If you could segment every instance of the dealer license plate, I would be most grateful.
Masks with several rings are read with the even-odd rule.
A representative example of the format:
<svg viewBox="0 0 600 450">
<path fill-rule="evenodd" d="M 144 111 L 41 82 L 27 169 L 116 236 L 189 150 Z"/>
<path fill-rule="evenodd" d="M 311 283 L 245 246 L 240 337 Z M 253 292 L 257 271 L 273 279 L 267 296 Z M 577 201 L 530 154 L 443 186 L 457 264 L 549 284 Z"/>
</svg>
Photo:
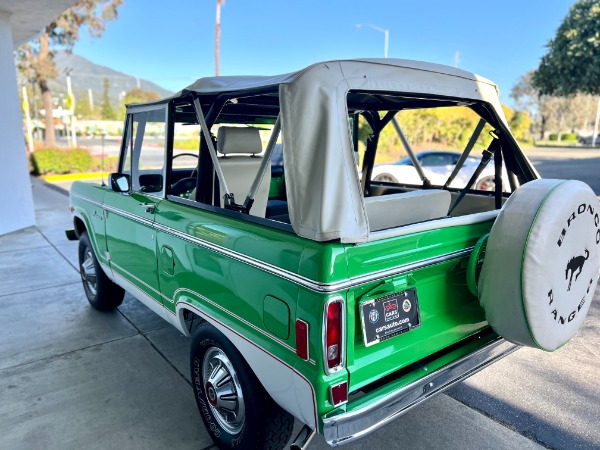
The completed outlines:
<svg viewBox="0 0 600 450">
<path fill-rule="evenodd" d="M 361 302 L 361 312 L 364 342 L 366 346 L 370 346 L 380 342 L 411 330 L 420 326 L 420 317 L 416 289 L 412 288 L 380 298 Z"/>
</svg>

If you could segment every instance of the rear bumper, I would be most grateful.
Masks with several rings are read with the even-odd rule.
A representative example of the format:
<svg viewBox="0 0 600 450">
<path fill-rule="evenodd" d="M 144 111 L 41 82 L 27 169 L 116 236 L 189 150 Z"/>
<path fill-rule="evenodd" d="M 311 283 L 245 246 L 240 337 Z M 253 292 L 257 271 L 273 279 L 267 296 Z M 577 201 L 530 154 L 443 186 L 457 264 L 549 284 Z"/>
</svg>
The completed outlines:
<svg viewBox="0 0 600 450">
<path fill-rule="evenodd" d="M 402 415 L 413 407 L 459 382 L 464 380 L 482 369 L 515 351 L 519 346 L 509 343 L 502 339 L 498 339 L 473 353 L 449 364 L 406 386 L 360 408 L 329 417 L 323 419 L 323 434 L 328 444 L 333 447 L 351 442 L 365 436 Z"/>
</svg>

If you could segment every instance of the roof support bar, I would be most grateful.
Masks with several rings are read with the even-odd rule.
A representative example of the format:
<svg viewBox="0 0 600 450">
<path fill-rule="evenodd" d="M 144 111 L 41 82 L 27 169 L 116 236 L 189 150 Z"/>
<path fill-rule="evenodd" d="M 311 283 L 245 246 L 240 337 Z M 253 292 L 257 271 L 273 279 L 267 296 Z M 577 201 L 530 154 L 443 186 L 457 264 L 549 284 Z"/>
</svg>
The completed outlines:
<svg viewBox="0 0 600 450">
<path fill-rule="evenodd" d="M 459 159 L 453 171 L 443 187 L 446 188 L 450 185 L 462 167 L 465 161 L 469 155 L 472 150 L 484 127 L 486 122 L 482 117 L 478 123 L 471 137 Z"/>
<path fill-rule="evenodd" d="M 203 134 L 218 178 L 221 191 L 226 193 L 224 194 L 225 205 L 233 204 L 234 200 L 233 197 L 228 188 L 221 168 L 218 159 L 210 133 L 208 129 L 198 96 L 193 99 L 196 115 L 200 124 L 201 128 Z"/>
<path fill-rule="evenodd" d="M 424 187 L 431 185 L 422 168 L 413 150 L 400 125 L 395 116 L 392 120 L 392 123 L 396 132 L 407 152 L 419 176 L 423 183 Z"/>
<path fill-rule="evenodd" d="M 263 179 L 270 161 L 272 153 L 280 133 L 281 127 L 280 114 L 278 116 L 271 134 L 267 147 L 257 174 L 254 180 L 250 190 L 244 202 L 244 211 L 248 213 L 254 201 L 254 197 Z"/>
</svg>

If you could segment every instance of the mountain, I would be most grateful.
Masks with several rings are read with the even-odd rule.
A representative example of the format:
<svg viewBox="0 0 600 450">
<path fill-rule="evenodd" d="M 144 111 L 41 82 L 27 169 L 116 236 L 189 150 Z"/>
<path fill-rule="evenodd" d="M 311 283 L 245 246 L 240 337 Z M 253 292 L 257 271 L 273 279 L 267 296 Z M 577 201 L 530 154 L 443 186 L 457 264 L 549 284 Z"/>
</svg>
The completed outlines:
<svg viewBox="0 0 600 450">
<path fill-rule="evenodd" d="M 122 92 L 127 92 L 139 86 L 143 90 L 156 92 L 161 98 L 170 96 L 172 92 L 144 79 L 134 77 L 94 63 L 83 57 L 72 53 L 60 52 L 53 58 L 60 74 L 57 78 L 49 80 L 48 84 L 54 95 L 66 94 L 67 90 L 66 83 L 65 69 L 71 69 L 70 75 L 73 93 L 77 101 L 88 97 L 88 89 L 92 89 L 93 101 L 96 106 L 100 106 L 102 99 L 104 78 L 109 80 L 109 97 L 114 108 L 119 104 L 119 97 Z"/>
</svg>

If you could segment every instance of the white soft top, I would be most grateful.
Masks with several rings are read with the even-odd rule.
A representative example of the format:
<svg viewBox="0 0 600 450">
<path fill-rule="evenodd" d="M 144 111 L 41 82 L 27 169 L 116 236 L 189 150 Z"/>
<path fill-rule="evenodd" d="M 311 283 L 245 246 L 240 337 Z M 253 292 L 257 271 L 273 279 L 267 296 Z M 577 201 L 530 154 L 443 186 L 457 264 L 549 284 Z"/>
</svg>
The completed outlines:
<svg viewBox="0 0 600 450">
<path fill-rule="evenodd" d="M 358 59 L 317 63 L 297 72 L 274 76 L 234 76 L 201 78 L 175 96 L 183 95 L 191 91 L 203 95 L 258 89 L 278 86 L 281 112 L 286 183 L 291 224 L 297 234 L 312 240 L 323 241 L 339 239 L 343 242 L 354 243 L 369 241 L 370 231 L 353 154 L 353 147 L 348 127 L 347 95 L 350 90 L 381 91 L 411 94 L 425 94 L 489 102 L 501 119 L 506 122 L 498 97 L 498 87 L 489 80 L 456 68 L 425 62 L 396 59 Z"/>
</svg>

